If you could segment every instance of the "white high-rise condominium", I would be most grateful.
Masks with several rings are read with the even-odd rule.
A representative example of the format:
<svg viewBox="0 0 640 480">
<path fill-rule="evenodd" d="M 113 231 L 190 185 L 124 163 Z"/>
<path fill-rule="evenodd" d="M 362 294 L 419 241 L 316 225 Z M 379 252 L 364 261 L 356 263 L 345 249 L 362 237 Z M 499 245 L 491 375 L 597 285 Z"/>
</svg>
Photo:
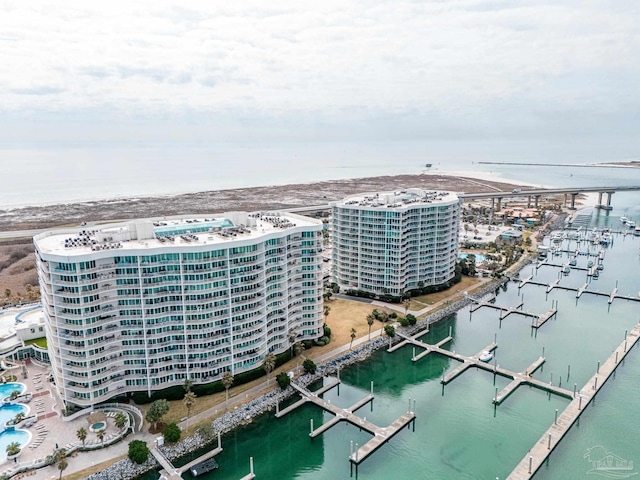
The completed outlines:
<svg viewBox="0 0 640 480">
<path fill-rule="evenodd" d="M 216 218 L 185 218 L 158 222 L 142 221 L 108 225 L 73 233 L 47 232 L 34 237 L 49 354 L 58 391 L 65 402 L 81 406 L 93 405 L 125 392 L 140 391 L 149 393 L 190 380 L 196 384 L 220 379 L 225 370 L 235 374 L 259 367 L 268 352 L 281 353 L 290 347 L 289 333 L 294 332 L 299 340 L 313 340 L 322 336 L 321 222 L 293 214 L 233 212 Z"/>
<path fill-rule="evenodd" d="M 378 295 L 387 294 L 397 296 L 414 289 L 445 283 L 454 277 L 457 259 L 460 206 L 460 201 L 454 193 L 422 190 L 417 188 L 409 188 L 401 191 L 360 194 L 332 203 L 332 236 L 333 240 L 332 275 L 335 282 L 343 289 L 361 290 Z"/>
</svg>

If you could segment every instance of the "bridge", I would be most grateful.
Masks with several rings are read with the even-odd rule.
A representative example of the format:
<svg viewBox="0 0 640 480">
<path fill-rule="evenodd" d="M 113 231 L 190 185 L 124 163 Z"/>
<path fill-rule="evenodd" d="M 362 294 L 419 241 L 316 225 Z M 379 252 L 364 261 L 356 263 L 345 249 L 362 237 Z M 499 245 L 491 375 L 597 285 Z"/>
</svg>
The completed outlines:
<svg viewBox="0 0 640 480">
<path fill-rule="evenodd" d="M 571 196 L 571 208 L 575 210 L 575 200 L 578 195 L 582 193 L 599 193 L 599 198 L 596 207 L 606 210 L 611 210 L 611 198 L 614 193 L 618 191 L 640 191 L 640 186 L 604 186 L 602 187 L 578 187 L 556 188 L 524 189 L 517 189 L 510 192 L 459 193 L 458 195 L 463 201 L 483 199 L 492 199 L 492 209 L 494 205 L 493 201 L 497 200 L 497 210 L 500 210 L 502 199 L 508 197 L 520 197 L 525 196 L 529 197 L 529 207 L 533 198 L 537 208 L 539 199 L 542 195 L 564 194 L 566 204 L 567 194 Z M 603 205 L 603 195 L 606 195 L 606 203 Z"/>
</svg>

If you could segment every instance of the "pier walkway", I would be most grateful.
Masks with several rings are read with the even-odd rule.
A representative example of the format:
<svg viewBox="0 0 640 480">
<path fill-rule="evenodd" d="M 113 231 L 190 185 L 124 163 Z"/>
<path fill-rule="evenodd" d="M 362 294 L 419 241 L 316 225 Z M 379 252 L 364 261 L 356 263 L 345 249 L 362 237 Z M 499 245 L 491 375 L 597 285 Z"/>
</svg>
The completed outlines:
<svg viewBox="0 0 640 480">
<path fill-rule="evenodd" d="M 467 356 L 444 349 L 439 346 L 451 340 L 450 335 L 435 345 L 424 343 L 415 339 L 426 332 L 420 332 L 412 337 L 407 336 L 397 331 L 397 334 L 405 340 L 394 347 L 410 344 L 426 349 L 421 354 L 413 357 L 412 361 L 417 361 L 428 353 L 435 352 L 461 362 L 461 365 L 452 370 L 441 378 L 441 383 L 445 385 L 449 383 L 469 368 L 474 367 L 511 379 L 511 383 L 501 392 L 493 399 L 494 403 L 499 404 L 511 394 L 518 386 L 526 384 L 548 392 L 568 398 L 573 398 L 573 392 L 536 379 L 531 376 L 545 361 L 544 357 L 540 357 L 523 372 L 514 372 L 498 366 L 495 361 L 491 364 L 478 359 L 485 350 L 492 352 L 497 348 L 497 344 L 493 342 L 473 356 Z M 398 348 L 391 348 L 389 352 L 396 350 Z"/>
<path fill-rule="evenodd" d="M 500 321 L 512 314 L 517 314 L 532 318 L 532 327 L 539 328 L 551 318 L 557 314 L 557 309 L 554 308 L 542 314 L 521 310 L 523 303 L 522 301 L 517 305 L 513 307 L 502 306 L 491 302 L 492 301 L 481 301 L 468 297 L 476 303 L 470 308 L 470 312 L 473 312 L 482 307 L 492 308 L 501 311 L 500 316 Z M 529 277 L 520 283 L 520 287 L 529 283 L 531 283 L 531 277 Z"/>
<path fill-rule="evenodd" d="M 612 303 L 614 299 L 618 299 L 631 301 L 640 302 L 640 297 L 629 296 L 623 295 L 619 295 L 617 286 L 612 292 L 604 292 L 589 290 L 587 288 L 589 284 L 587 282 L 578 288 L 560 285 L 559 280 L 555 280 L 553 284 L 549 284 L 535 281 L 528 277 L 526 280 L 520 283 L 520 287 L 529 284 L 537 286 L 547 287 L 547 293 L 548 293 L 555 288 L 563 290 L 576 292 L 576 298 L 580 298 L 583 293 L 601 296 L 608 297 L 609 303 Z"/>
<path fill-rule="evenodd" d="M 194 466 L 219 454 L 223 451 L 221 444 L 220 433 L 218 433 L 218 446 L 181 467 L 175 467 L 162 453 L 157 447 L 152 448 L 150 452 L 162 467 L 160 474 L 160 479 L 175 480 L 182 480 L 182 474 L 190 469 Z M 243 478 L 249 479 L 250 478 L 255 478 L 251 472 L 250 474 Z"/>
<path fill-rule="evenodd" d="M 349 458 L 351 464 L 358 465 L 411 422 L 415 420 L 415 412 L 411 410 L 411 402 L 409 402 L 409 410 L 387 427 L 380 427 L 365 419 L 357 416 L 352 413 L 373 400 L 373 381 L 372 385 L 372 392 L 349 408 L 343 409 L 319 397 L 320 394 L 339 384 L 338 381 L 333 383 L 317 392 L 312 392 L 294 383 L 290 384 L 303 398 L 286 409 L 276 413 L 276 417 L 281 417 L 303 403 L 312 402 L 326 411 L 335 414 L 333 418 L 316 429 L 313 428 L 313 420 L 311 420 L 311 430 L 309 436 L 313 439 L 341 421 L 346 421 L 357 427 L 366 431 L 373 435 L 371 439 L 360 447 L 356 444 L 356 448 L 351 450 Z"/>
<path fill-rule="evenodd" d="M 509 476 L 507 480 L 528 480 L 533 476 L 576 421 L 584 409 L 593 399 L 599 390 L 615 370 L 620 362 L 637 342 L 640 337 L 640 322 L 625 337 L 622 343 L 617 347 L 609 358 L 600 366 L 595 374 L 588 381 L 554 422 L 519 463 Z"/>
</svg>

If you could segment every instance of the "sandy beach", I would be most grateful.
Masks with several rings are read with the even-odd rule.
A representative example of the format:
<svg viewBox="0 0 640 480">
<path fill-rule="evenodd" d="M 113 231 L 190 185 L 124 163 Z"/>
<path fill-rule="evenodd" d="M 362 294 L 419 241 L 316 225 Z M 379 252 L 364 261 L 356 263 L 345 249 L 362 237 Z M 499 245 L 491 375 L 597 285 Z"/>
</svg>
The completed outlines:
<svg viewBox="0 0 640 480">
<path fill-rule="evenodd" d="M 136 197 L 133 191 L 131 198 L 121 198 L 62 204 L 23 207 L 0 210 L 0 230 L 20 230 L 78 224 L 82 222 L 99 222 L 187 214 L 205 214 L 242 210 L 250 211 L 276 209 L 325 204 L 351 194 L 412 187 L 460 192 L 510 191 L 514 188 L 528 186 L 522 183 L 509 183 L 492 174 L 485 174 L 457 172 L 453 174 L 426 173 L 411 175 L 383 176 L 309 183 L 200 192 L 168 196 Z"/>
</svg>

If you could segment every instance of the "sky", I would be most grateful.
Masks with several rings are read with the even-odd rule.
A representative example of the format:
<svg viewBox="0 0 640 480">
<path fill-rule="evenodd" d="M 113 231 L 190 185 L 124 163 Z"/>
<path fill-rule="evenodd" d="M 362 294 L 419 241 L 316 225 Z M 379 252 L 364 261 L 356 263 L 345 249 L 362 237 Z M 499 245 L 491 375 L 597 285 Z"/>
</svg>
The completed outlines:
<svg viewBox="0 0 640 480">
<path fill-rule="evenodd" d="M 144 141 L 212 142 L 265 140 L 298 141 L 508 137 L 512 138 L 597 136 L 626 139 L 635 138 L 640 130 L 640 2 L 633 0 L 602 1 L 592 0 L 440 0 L 336 0 L 310 1 L 254 0 L 170 1 L 2 0 L 0 10 L 0 142 L 81 141 L 127 142 Z"/>
</svg>

